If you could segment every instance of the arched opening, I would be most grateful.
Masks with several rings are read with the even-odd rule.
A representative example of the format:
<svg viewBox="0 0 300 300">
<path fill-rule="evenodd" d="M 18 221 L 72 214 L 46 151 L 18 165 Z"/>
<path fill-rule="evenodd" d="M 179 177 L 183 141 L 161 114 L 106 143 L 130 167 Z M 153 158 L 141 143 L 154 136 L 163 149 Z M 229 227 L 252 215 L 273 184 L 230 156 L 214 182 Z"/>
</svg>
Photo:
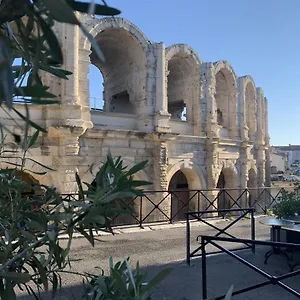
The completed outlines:
<svg viewBox="0 0 300 300">
<path fill-rule="evenodd" d="M 90 65 L 89 80 L 90 101 L 90 107 L 92 110 L 103 111 L 104 107 L 104 83 L 102 74 L 100 69 L 93 64 Z"/>
<path fill-rule="evenodd" d="M 255 141 L 255 136 L 257 129 L 257 123 L 256 102 L 256 96 L 255 89 L 252 83 L 248 82 L 246 86 L 245 93 L 245 114 L 246 124 L 248 128 L 249 135 L 249 139 L 253 141 L 254 139 Z"/>
<path fill-rule="evenodd" d="M 198 65 L 194 57 L 190 54 L 184 52 L 180 52 L 172 56 L 168 63 L 167 89 L 168 107 L 168 111 L 171 115 L 171 119 L 177 121 L 193 121 L 193 115 L 194 103 L 196 103 L 198 95 L 197 90 L 197 84 L 199 84 L 199 74 Z"/>
<path fill-rule="evenodd" d="M 219 70 L 215 76 L 216 81 L 215 96 L 216 103 L 217 107 L 216 111 L 217 117 L 217 125 L 221 126 L 220 135 L 226 137 L 232 137 L 236 134 L 237 118 L 237 113 L 236 90 L 236 86 L 235 81 L 233 75 L 228 68 L 223 68 Z"/>
<path fill-rule="evenodd" d="M 146 53 L 142 46 L 132 33 L 123 28 L 108 28 L 97 34 L 95 38 L 102 51 L 105 58 L 103 63 L 93 51 L 90 56 L 91 64 L 95 66 L 102 73 L 103 79 L 103 83 L 98 79 L 94 78 L 92 73 L 90 77 L 90 85 L 100 88 L 97 93 L 93 88 L 93 93 L 92 97 L 98 98 L 103 100 L 103 111 L 106 112 L 128 114 L 138 114 L 139 110 L 142 106 L 141 102 L 146 99 L 146 66 L 147 62 Z M 95 73 L 95 67 L 90 70 Z M 103 85 L 103 89 L 100 87 Z"/>
<path fill-rule="evenodd" d="M 185 220 L 185 213 L 189 211 L 189 188 L 188 181 L 185 175 L 182 171 L 178 170 L 173 176 L 169 184 L 169 186 L 168 190 L 172 192 L 171 197 L 171 217 L 173 221 Z"/>
<path fill-rule="evenodd" d="M 216 188 L 220 189 L 220 191 L 218 197 L 218 209 L 229 209 L 234 207 L 234 201 L 232 200 L 236 200 L 237 188 L 237 178 L 235 172 L 230 168 L 223 168 L 219 176 Z"/>
</svg>

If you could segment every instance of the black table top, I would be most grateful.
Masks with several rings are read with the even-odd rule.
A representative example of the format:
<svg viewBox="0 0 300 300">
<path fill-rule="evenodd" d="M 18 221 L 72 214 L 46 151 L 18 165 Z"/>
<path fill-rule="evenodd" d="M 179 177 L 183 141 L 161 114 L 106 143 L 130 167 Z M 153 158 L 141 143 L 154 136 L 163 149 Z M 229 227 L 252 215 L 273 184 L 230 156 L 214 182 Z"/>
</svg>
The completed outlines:
<svg viewBox="0 0 300 300">
<path fill-rule="evenodd" d="M 282 220 L 289 221 L 298 224 L 296 223 L 300 223 L 300 216 L 292 216 L 290 217 L 285 217 L 280 220 Z"/>
<path fill-rule="evenodd" d="M 292 221 L 283 220 L 274 218 L 264 218 L 258 221 L 263 225 L 272 226 L 284 227 L 284 225 L 291 225 L 295 226 L 294 225 Z"/>
</svg>

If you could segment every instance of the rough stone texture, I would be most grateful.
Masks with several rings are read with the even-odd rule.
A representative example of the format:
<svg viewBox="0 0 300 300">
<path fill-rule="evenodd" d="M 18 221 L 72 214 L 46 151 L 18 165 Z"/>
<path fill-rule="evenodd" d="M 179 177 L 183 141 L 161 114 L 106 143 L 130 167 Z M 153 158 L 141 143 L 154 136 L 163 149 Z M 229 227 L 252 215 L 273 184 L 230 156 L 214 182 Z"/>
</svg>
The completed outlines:
<svg viewBox="0 0 300 300">
<path fill-rule="evenodd" d="M 60 96 L 62 100 L 61 105 L 31 108 L 31 119 L 49 129 L 47 135 L 42 135 L 36 148 L 29 153 L 31 157 L 59 171 L 43 176 L 36 176 L 43 184 L 55 184 L 60 192 L 74 192 L 76 187 L 74 174 L 77 170 L 84 181 L 90 182 L 94 175 L 89 170 L 92 165 L 94 174 L 101 165 L 109 149 L 114 156 L 122 156 L 129 167 L 143 160 L 149 160 L 148 168 L 138 174 L 139 179 L 154 182 L 148 189 L 167 190 L 172 176 L 180 169 L 188 180 L 189 189 L 211 189 L 216 188 L 221 171 L 227 178 L 225 187 L 236 188 L 246 188 L 251 176 L 251 187 L 268 185 L 269 147 L 267 104 L 262 89 L 256 87 L 253 79 L 249 76 L 237 77 L 232 67 L 225 60 L 213 63 L 201 61 L 197 53 L 189 45 L 178 44 L 165 48 L 164 44 L 151 42 L 145 36 L 135 25 L 121 18 L 107 18 L 99 19 L 85 15 L 80 15 L 80 19 L 99 44 L 106 58 L 105 62 L 100 61 L 94 53 L 88 40 L 79 29 L 70 25 L 56 24 L 56 30 L 59 35 L 65 59 L 65 68 L 73 72 L 68 81 L 58 79 L 49 74 L 42 73 L 44 82 L 50 86 L 50 91 Z M 101 70 L 104 81 L 104 111 L 92 111 L 89 106 L 89 82 L 88 75 L 91 62 Z M 179 107 L 182 111 L 182 104 L 186 109 L 186 121 L 174 119 L 175 110 Z M 9 127 L 16 131 L 14 124 L 1 112 L 2 117 Z M 19 110 L 25 109 L 19 104 Z"/>
</svg>

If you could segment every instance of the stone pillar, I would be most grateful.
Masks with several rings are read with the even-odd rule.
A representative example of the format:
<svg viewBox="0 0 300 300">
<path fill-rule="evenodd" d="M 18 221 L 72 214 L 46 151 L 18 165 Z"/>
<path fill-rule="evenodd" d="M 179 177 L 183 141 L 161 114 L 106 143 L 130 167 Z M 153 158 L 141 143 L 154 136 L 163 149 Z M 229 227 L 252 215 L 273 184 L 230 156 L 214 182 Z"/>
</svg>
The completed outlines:
<svg viewBox="0 0 300 300">
<path fill-rule="evenodd" d="M 248 151 L 249 153 L 248 148 L 247 142 L 243 142 L 240 149 L 240 184 L 241 192 L 247 188 L 248 186 Z M 248 195 L 246 194 L 240 200 L 242 208 L 243 207 L 248 207 Z"/>
<path fill-rule="evenodd" d="M 212 138 L 216 138 L 220 135 L 218 133 L 219 131 L 219 127 L 217 124 L 217 106 L 215 98 L 215 83 L 214 68 L 213 63 L 203 63 L 200 68 L 200 72 L 201 76 L 200 78 L 202 86 L 203 97 L 203 101 L 201 103 L 201 109 L 202 123 L 201 128 L 205 131 L 207 136 Z"/>
<path fill-rule="evenodd" d="M 168 112 L 167 88 L 166 66 L 165 55 L 165 47 L 163 43 L 158 43 L 155 48 L 156 62 L 156 90 L 155 113 L 154 121 L 155 125 L 155 131 L 160 132 L 170 132 L 171 130 L 169 122 L 171 116 Z"/>
<path fill-rule="evenodd" d="M 153 196 L 154 203 L 159 203 L 164 198 L 163 202 L 159 206 L 162 211 L 169 217 L 171 217 L 171 196 L 167 196 L 168 194 L 162 191 L 167 191 L 169 183 L 167 179 L 168 155 L 168 149 L 166 141 L 159 141 L 155 146 L 153 150 L 154 170 L 154 182 L 153 182 L 155 190 L 160 192 L 155 193 Z M 157 213 L 154 215 L 155 221 L 159 220 L 164 220 L 165 216 L 157 210 Z"/>
<path fill-rule="evenodd" d="M 245 80 L 243 77 L 239 77 L 238 80 L 238 119 L 239 129 L 241 137 L 241 139 L 247 141 L 249 140 L 248 133 L 249 128 L 248 127 L 246 122 L 246 118 L 245 95 Z"/>
</svg>

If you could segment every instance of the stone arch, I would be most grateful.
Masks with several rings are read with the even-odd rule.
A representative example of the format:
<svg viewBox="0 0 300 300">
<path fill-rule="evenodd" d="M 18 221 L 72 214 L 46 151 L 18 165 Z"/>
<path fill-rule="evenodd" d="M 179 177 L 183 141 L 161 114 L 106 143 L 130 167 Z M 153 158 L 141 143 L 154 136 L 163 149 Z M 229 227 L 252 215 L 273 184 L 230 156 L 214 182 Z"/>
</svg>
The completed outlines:
<svg viewBox="0 0 300 300">
<path fill-rule="evenodd" d="M 247 126 L 250 140 L 254 141 L 256 137 L 257 127 L 257 114 L 256 93 L 256 87 L 253 78 L 248 75 L 242 78 L 244 78 L 244 91 L 245 95 L 244 100 L 245 98 L 244 112 L 245 122 Z"/>
<path fill-rule="evenodd" d="M 221 190 L 220 191 L 218 197 L 218 209 L 225 209 L 234 208 L 233 201 L 237 199 L 238 185 L 238 171 L 233 161 L 229 160 L 225 160 L 220 163 L 220 171 L 218 179 L 216 188 Z"/>
<path fill-rule="evenodd" d="M 217 124 L 221 127 L 220 132 L 220 136 L 234 138 L 237 136 L 237 87 L 236 76 L 234 71 L 230 64 L 225 61 L 221 61 L 214 63 L 215 87 L 216 114 L 217 116 Z"/>
<path fill-rule="evenodd" d="M 260 140 L 263 141 L 265 140 L 265 99 L 263 91 L 261 88 L 257 88 L 256 91 L 257 99 L 258 117 L 258 132 L 260 136 L 259 137 Z"/>
<path fill-rule="evenodd" d="M 167 48 L 166 51 L 167 92 L 168 110 L 171 115 L 171 119 L 179 121 L 185 120 L 190 122 L 194 122 L 200 119 L 200 70 L 201 60 L 195 51 L 189 46 L 185 44 L 176 44 Z"/>
<path fill-rule="evenodd" d="M 200 210 L 204 205 L 196 190 L 200 190 L 202 188 L 201 181 L 201 176 L 198 175 L 200 170 L 197 170 L 188 166 L 188 165 L 183 162 L 180 162 L 170 167 L 167 173 L 168 189 L 170 193 L 170 197 L 168 197 L 170 213 L 170 215 L 173 221 L 185 220 L 185 212 L 191 211 Z"/>
<path fill-rule="evenodd" d="M 89 32 L 94 38 L 99 45 L 105 58 L 104 62 L 99 59 L 93 50 L 89 41 L 85 36 L 80 39 L 79 56 L 82 63 L 78 64 L 81 68 L 80 75 L 82 81 L 80 94 L 84 101 L 85 105 L 89 106 L 88 73 L 88 68 L 83 67 L 83 64 L 93 64 L 102 72 L 104 92 L 103 90 L 103 98 L 104 104 L 103 111 L 107 113 L 114 113 L 131 114 L 141 116 L 149 113 L 149 106 L 147 106 L 147 91 L 151 88 L 147 80 L 148 74 L 148 55 L 149 41 L 141 31 L 132 23 L 122 18 L 108 18 L 98 19 L 90 17 L 85 17 L 83 22 Z"/>
</svg>

